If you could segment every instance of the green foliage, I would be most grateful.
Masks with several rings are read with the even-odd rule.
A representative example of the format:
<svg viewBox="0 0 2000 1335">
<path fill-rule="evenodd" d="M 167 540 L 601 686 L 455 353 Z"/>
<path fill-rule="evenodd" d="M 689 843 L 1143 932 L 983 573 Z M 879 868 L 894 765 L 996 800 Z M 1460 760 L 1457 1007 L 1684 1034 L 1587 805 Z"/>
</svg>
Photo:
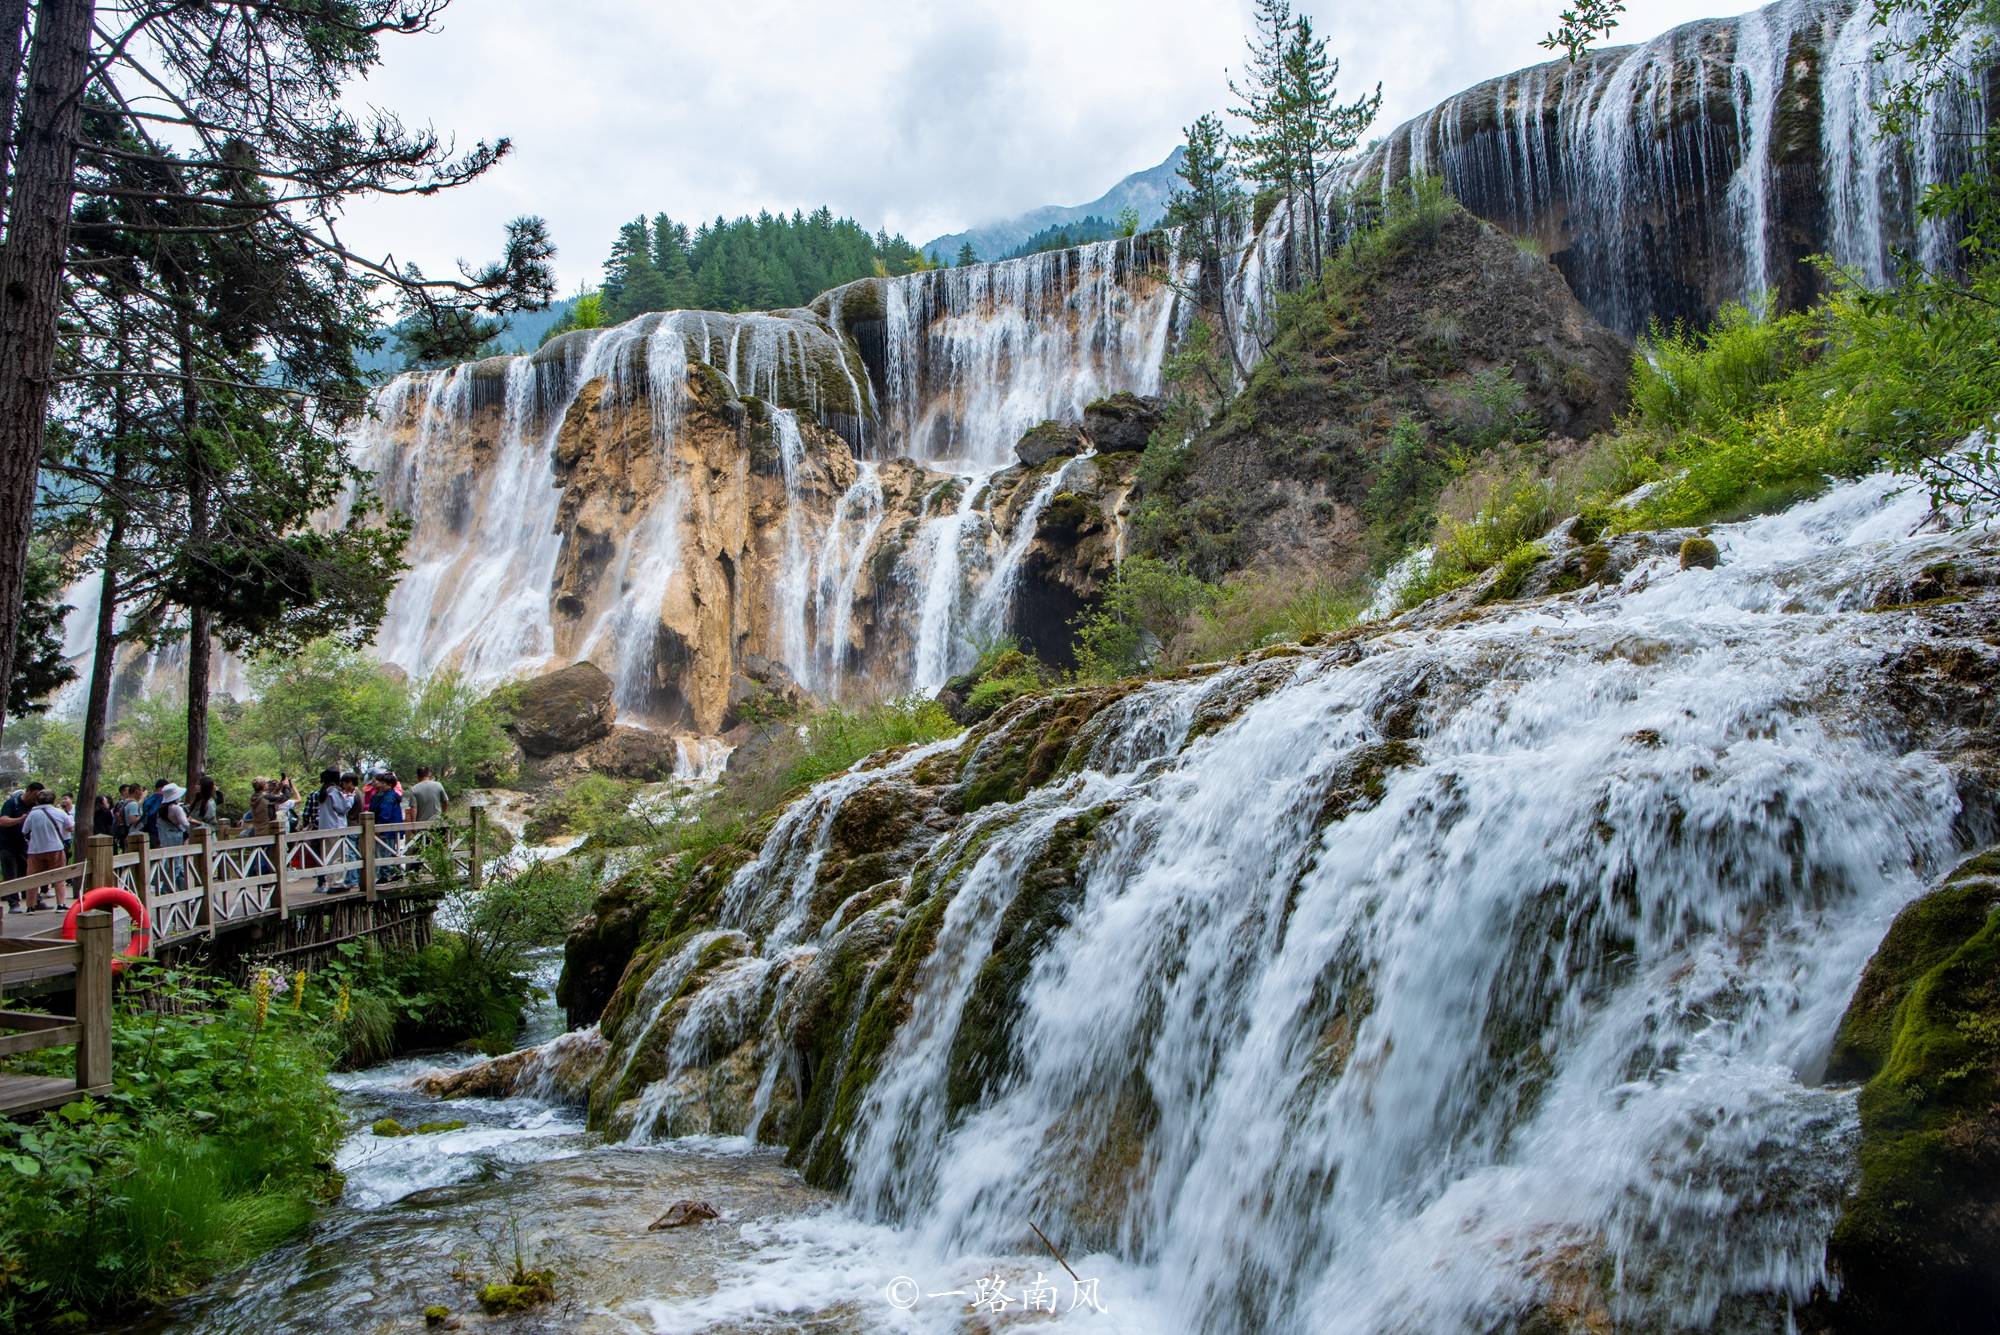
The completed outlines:
<svg viewBox="0 0 2000 1335">
<path fill-rule="evenodd" d="M 934 700 L 913 695 L 862 708 L 829 707 L 807 721 L 799 750 L 791 758 L 786 778 L 793 789 L 806 786 L 844 770 L 870 754 L 889 748 L 931 741 L 953 735 L 960 729 Z"/>
<path fill-rule="evenodd" d="M 609 323 L 604 294 L 598 290 L 584 291 L 573 299 L 560 318 L 552 323 L 543 333 L 538 344 L 545 344 L 554 338 L 573 331 L 600 328 Z"/>
<path fill-rule="evenodd" d="M 6 705 L 10 721 L 46 709 L 50 695 L 76 678 L 77 673 L 64 657 L 64 620 L 72 608 L 61 600 L 65 583 L 62 565 L 52 553 L 38 543 L 31 546 L 24 576 L 23 604 L 17 630 L 17 641 Z"/>
<path fill-rule="evenodd" d="M 1529 409 L 1526 392 L 1507 368 L 1494 367 L 1481 370 L 1455 395 L 1447 413 L 1447 426 L 1460 447 L 1471 454 L 1483 453 L 1509 441 L 1529 438 L 1537 434 L 1537 422 Z"/>
<path fill-rule="evenodd" d="M 1121 231 L 1119 225 L 1094 215 L 1070 222 L 1052 225 L 1034 234 L 1011 251 L 1003 258 L 1016 258 L 1073 247 L 1137 233 L 1136 211 L 1129 210 L 1134 220 L 1132 231 Z"/>
<path fill-rule="evenodd" d="M 1167 647 L 1166 660 L 1174 665 L 1214 661 L 1273 644 L 1314 643 L 1353 625 L 1368 604 L 1367 592 L 1355 581 L 1337 581 L 1318 571 L 1275 571 L 1256 569 L 1234 573 L 1223 581 L 1215 597 Z"/>
<path fill-rule="evenodd" d="M 1180 568 L 1154 558 L 1135 555 L 1122 562 L 1097 607 L 1082 614 L 1075 623 L 1078 675 L 1088 680 L 1111 680 L 1145 670 L 1158 660 L 1165 645 L 1186 628 L 1191 618 L 1214 604 L 1218 590 Z"/>
<path fill-rule="evenodd" d="M 113 1019 L 114 1089 L 105 1098 L 70 1103 L 38 1124 L 0 1124 L 0 1290 L 0 1329 L 40 1329 L 72 1312 L 96 1318 L 178 1296 L 219 1271 L 241 1263 L 303 1227 L 327 1181 L 325 1168 L 340 1131 L 338 1108 L 324 1081 L 331 1055 L 327 1033 L 336 999 L 330 991 L 296 1008 L 282 995 L 260 1007 L 253 993 L 144 968 L 129 974 Z"/>
<path fill-rule="evenodd" d="M 1657 325 L 1636 347 L 1630 388 L 1633 419 L 1640 426 L 1657 433 L 1710 432 L 1751 414 L 1770 402 L 1776 386 L 1803 365 L 1810 349 L 1808 317 L 1801 314 L 1764 320 L 1742 304 L 1726 303 L 1709 329 L 1693 332 L 1680 325 L 1665 329 Z"/>
<path fill-rule="evenodd" d="M 514 747 L 503 726 L 505 721 L 500 703 L 478 691 L 454 669 L 446 668 L 415 684 L 409 690 L 406 718 L 390 739 L 386 753 L 398 775 L 413 776 L 418 765 L 427 765 L 447 788 L 469 787 L 483 775 L 497 781 L 512 776 Z"/>
<path fill-rule="evenodd" d="M 880 231 L 872 236 L 851 218 L 837 219 L 823 206 L 809 215 L 796 211 L 789 216 L 765 212 L 728 221 L 719 216 L 691 232 L 663 214 L 625 224 L 606 263 L 602 297 L 605 322 L 617 323 L 651 311 L 693 307 L 721 311 L 764 310 L 803 305 L 821 292 L 862 277 L 914 272 L 936 266 L 904 238 Z"/>
<path fill-rule="evenodd" d="M 30 777 L 38 778 L 61 791 L 81 773 L 82 743 L 79 727 L 68 720 L 37 713 L 18 720 L 10 720 L 6 735 L 8 744 L 19 749 L 27 765 Z"/>
<path fill-rule="evenodd" d="M 1344 245 L 1327 260 L 1327 286 L 1335 291 L 1384 270 L 1411 251 L 1435 243 L 1456 207 L 1439 176 L 1424 174 L 1410 177 L 1400 188 L 1389 193 L 1386 203 L 1358 198 L 1352 202 L 1358 220 Z"/>
</svg>

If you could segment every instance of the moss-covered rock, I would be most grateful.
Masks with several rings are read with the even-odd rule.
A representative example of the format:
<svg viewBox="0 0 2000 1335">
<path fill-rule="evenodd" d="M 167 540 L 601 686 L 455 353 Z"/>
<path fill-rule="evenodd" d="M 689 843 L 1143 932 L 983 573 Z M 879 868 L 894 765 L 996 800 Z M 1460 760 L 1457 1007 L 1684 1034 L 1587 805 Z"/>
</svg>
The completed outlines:
<svg viewBox="0 0 2000 1335">
<path fill-rule="evenodd" d="M 1055 541 L 1066 541 L 1074 538 L 1095 522 L 1102 521 L 1097 507 L 1086 498 L 1073 492 L 1060 492 L 1050 498 L 1040 515 L 1037 527 L 1037 537 Z"/>
<path fill-rule="evenodd" d="M 411 1133 L 394 1117 L 384 1117 L 373 1123 L 370 1128 L 372 1135 L 383 1138 L 396 1138 L 405 1136 Z"/>
<path fill-rule="evenodd" d="M 1679 566 L 1682 571 L 1695 568 L 1714 569 L 1719 565 L 1719 549 L 1716 543 L 1708 537 L 1696 535 L 1688 537 L 1681 545 L 1679 555 Z"/>
<path fill-rule="evenodd" d="M 2000 1044 L 2000 853 L 1989 852 L 1964 864 L 1939 888 L 1902 911 L 1869 964 L 1841 1025 L 1829 1063 L 1829 1078 L 1866 1080 L 1859 1097 L 1861 1127 L 1860 1180 L 1834 1231 L 1829 1251 L 1845 1282 L 1835 1319 L 1840 1331 L 1987 1331 L 2000 1307 Z"/>
<path fill-rule="evenodd" d="M 1015 447 L 1016 457 L 1029 468 L 1034 468 L 1060 457 L 1072 456 L 1082 451 L 1084 442 L 1079 428 L 1073 423 L 1045 420 L 1025 433 Z"/>
<path fill-rule="evenodd" d="M 595 898 L 590 914 L 573 926 L 565 939 L 563 968 L 555 990 L 555 999 L 564 1009 L 570 1028 L 579 1028 L 599 1019 L 643 938 L 662 879 L 659 868 L 647 866 L 619 876 Z"/>
<path fill-rule="evenodd" d="M 1086 405 L 1084 416 L 1084 432 L 1101 453 L 1136 452 L 1144 450 L 1163 415 L 1163 400 L 1122 391 Z"/>
<path fill-rule="evenodd" d="M 1105 806 L 1057 822 L 1043 846 L 1018 875 L 1018 889 L 995 930 L 990 953 L 975 978 L 950 1049 L 946 1081 L 947 1105 L 955 1115 L 984 1101 L 998 1087 L 1008 1068 L 1021 993 L 1036 957 L 1049 939 L 1069 923 L 1083 892 L 1082 862 L 1092 846 L 1092 835 L 1116 806 Z"/>
<path fill-rule="evenodd" d="M 505 1315 L 524 1312 L 553 1301 L 556 1296 L 554 1271 L 545 1270 L 517 1270 L 508 1280 L 484 1285 L 479 1292 L 479 1303 L 488 1315 Z"/>
</svg>

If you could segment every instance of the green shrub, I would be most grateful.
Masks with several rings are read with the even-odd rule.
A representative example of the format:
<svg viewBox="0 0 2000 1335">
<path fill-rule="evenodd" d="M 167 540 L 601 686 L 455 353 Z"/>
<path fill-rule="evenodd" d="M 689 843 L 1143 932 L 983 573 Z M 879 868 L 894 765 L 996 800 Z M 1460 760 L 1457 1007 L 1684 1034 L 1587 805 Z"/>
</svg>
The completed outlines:
<svg viewBox="0 0 2000 1335">
<path fill-rule="evenodd" d="M 1679 324 L 1667 329 L 1656 324 L 1635 350 L 1630 390 L 1633 416 L 1638 425 L 1659 433 L 1710 432 L 1742 419 L 1770 402 L 1778 387 L 1804 364 L 1809 348 L 1809 318 L 1800 314 L 1765 320 L 1740 303 L 1724 304 L 1710 328 L 1696 333 Z"/>
<path fill-rule="evenodd" d="M 302 1228 L 329 1179 L 327 1165 L 342 1128 L 338 1106 L 324 1080 L 335 1048 L 336 990 L 316 989 L 299 997 L 236 989 L 141 967 L 129 972 L 112 1020 L 114 1088 L 104 1098 L 74 1101 L 35 1124 L 0 1124 L 0 1329 L 30 1329 L 106 1316 L 178 1297 L 217 1272 L 241 1263 Z M 17 1067 L 67 1060 L 67 1053 L 50 1051 L 15 1060 Z"/>
<path fill-rule="evenodd" d="M 1215 603 L 1217 588 L 1175 566 L 1150 557 L 1133 556 L 1121 563 L 1097 607 L 1082 614 L 1075 623 L 1078 675 L 1086 679 L 1110 680 L 1144 670 L 1158 659 L 1165 644 L 1186 629 L 1192 617 Z"/>
</svg>

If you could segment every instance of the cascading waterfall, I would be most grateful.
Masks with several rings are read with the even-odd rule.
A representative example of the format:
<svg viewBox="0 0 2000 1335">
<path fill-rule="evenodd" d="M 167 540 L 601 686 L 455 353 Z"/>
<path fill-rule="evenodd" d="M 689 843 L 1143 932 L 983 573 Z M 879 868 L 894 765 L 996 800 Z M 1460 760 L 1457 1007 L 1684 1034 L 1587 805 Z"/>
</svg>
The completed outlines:
<svg viewBox="0 0 2000 1335">
<path fill-rule="evenodd" d="M 803 507 L 800 494 L 805 462 L 805 448 L 795 413 L 788 409 L 772 410 L 773 431 L 777 442 L 785 490 L 785 513 L 782 529 L 782 563 L 774 606 L 778 654 L 801 686 L 811 691 L 817 685 L 814 673 L 818 656 L 809 640 L 808 611 L 815 576 L 806 562 Z"/>
<path fill-rule="evenodd" d="M 817 636 L 813 676 L 831 696 L 838 700 L 848 665 L 854 600 L 862 570 L 885 515 L 884 498 L 878 468 L 873 462 L 862 462 L 855 480 L 840 499 L 815 561 L 815 578 L 812 592 Z"/>
<path fill-rule="evenodd" d="M 909 1003 L 845 1140 L 848 1209 L 785 1228 L 735 1291 L 650 1307 L 660 1329 L 697 1329 L 728 1314 L 872 1302 L 898 1272 L 937 1290 L 1036 1267 L 1023 1220 L 1069 1241 L 1071 1265 L 1106 1277 L 1114 1330 L 1484 1332 L 1590 1284 L 1620 1327 L 1785 1329 L 1787 1308 L 1827 1281 L 1822 1253 L 1853 1163 L 1854 1094 L 1817 1083 L 1832 1030 L 1889 919 L 1956 855 L 1960 800 L 1951 771 L 1878 712 L 1882 668 L 1925 630 L 1867 610 L 1936 561 L 1992 560 L 1989 539 L 1927 530 L 1925 501 L 1885 475 L 1843 485 L 1784 514 L 1716 528 L 1721 569 L 1679 571 L 1669 552 L 1640 564 L 1617 587 L 1386 631 L 1367 648 L 1319 651 L 1149 686 L 1104 709 L 1078 769 L 968 816 L 923 858 L 948 896 Z M 725 897 L 721 919 L 760 960 L 830 947 L 846 910 L 806 930 L 829 825 L 870 783 L 868 772 L 835 778 L 787 811 Z M 1094 829 L 1057 915 L 1019 904 L 1079 819 Z M 1010 923 L 1049 923 L 1013 993 L 982 1001 Z M 969 1069 L 957 1048 L 1000 1004 L 1012 1037 Z M 910 1330 L 956 1330 L 963 1308 L 948 1301 L 911 1313 Z M 939 751 L 933 746 L 874 776 L 893 792 Z M 765 1046 L 783 1052 L 785 1007 L 768 1007 Z M 779 1272 L 811 1292 L 786 1309 Z"/>
<path fill-rule="evenodd" d="M 928 271 L 884 281 L 888 431 L 901 452 L 921 462 L 991 470 L 1012 462 L 1012 448 L 1024 432 L 1045 419 L 1080 417 L 1085 405 L 1117 390 L 1154 393 L 1176 315 L 1173 287 L 1144 274 L 1153 241 L 1131 237 L 993 263 Z"/>
<path fill-rule="evenodd" d="M 1041 516 L 1051 499 L 1062 490 L 1077 464 L 1091 456 L 1090 452 L 1067 459 L 1038 483 L 1028 501 L 1013 518 L 1011 535 L 987 580 L 975 598 L 967 623 L 966 639 L 971 647 L 995 641 L 1006 634 L 1027 551 L 1036 537 Z"/>
<path fill-rule="evenodd" d="M 1907 245 L 1933 266 L 1950 263 L 1955 236 L 1943 222 L 1918 223 L 1913 207 L 1925 187 L 1962 171 L 1985 114 L 1976 99 L 1941 93 L 1931 104 L 1930 124 L 1913 157 L 1881 137 L 1874 106 L 1903 69 L 1874 60 L 1873 6 L 1856 0 L 1782 0 L 1739 16 L 1682 25 L 1640 45 L 1602 50 L 1576 65 L 1554 61 L 1477 85 L 1397 129 L 1345 173 L 1349 184 L 1392 191 L 1405 176 L 1433 172 L 1471 210 L 1541 243 L 1597 318 L 1631 335 L 1643 331 L 1650 318 L 1704 320 L 1721 300 L 1754 301 L 1769 288 L 1794 302 L 1810 294 L 1817 279 L 1801 261 L 1819 251 L 1878 285 L 1889 277 L 1892 249 Z"/>
<path fill-rule="evenodd" d="M 921 594 L 916 615 L 914 658 L 910 678 L 913 689 L 922 694 L 934 694 L 950 677 L 970 664 L 971 650 L 962 633 L 969 587 L 979 572 L 975 563 L 987 550 L 977 503 L 990 492 L 991 472 L 963 474 L 955 480 L 956 499 L 952 511 L 927 517 L 920 533 L 921 564 L 917 568 Z"/>
</svg>

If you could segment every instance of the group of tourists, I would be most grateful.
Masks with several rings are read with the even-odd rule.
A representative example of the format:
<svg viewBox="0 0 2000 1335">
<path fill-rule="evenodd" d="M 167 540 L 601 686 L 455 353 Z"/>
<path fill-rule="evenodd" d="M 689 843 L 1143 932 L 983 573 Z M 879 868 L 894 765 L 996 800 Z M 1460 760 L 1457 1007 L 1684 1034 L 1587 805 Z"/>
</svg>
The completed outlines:
<svg viewBox="0 0 2000 1335">
<path fill-rule="evenodd" d="M 386 825 L 441 819 L 449 805 L 449 796 L 427 766 L 419 766 L 407 791 L 396 774 L 383 768 L 363 781 L 358 774 L 330 768 L 321 771 L 319 787 L 302 799 L 289 775 L 255 780 L 243 823 L 253 831 L 338 830 L 360 825 L 363 813 Z M 149 790 L 141 783 L 125 783 L 94 801 L 90 833 L 109 835 L 122 850 L 142 836 L 150 847 L 169 848 L 186 845 L 195 829 L 221 830 L 222 793 L 211 776 L 202 775 L 192 791 L 163 778 Z M 76 859 L 76 819 L 72 794 L 58 795 L 32 780 L 0 802 L 0 882 L 67 866 Z M 25 904 L 23 892 L 0 896 L 0 910 L 65 908 L 76 890 L 68 881 L 42 888 L 34 905 Z"/>
</svg>

